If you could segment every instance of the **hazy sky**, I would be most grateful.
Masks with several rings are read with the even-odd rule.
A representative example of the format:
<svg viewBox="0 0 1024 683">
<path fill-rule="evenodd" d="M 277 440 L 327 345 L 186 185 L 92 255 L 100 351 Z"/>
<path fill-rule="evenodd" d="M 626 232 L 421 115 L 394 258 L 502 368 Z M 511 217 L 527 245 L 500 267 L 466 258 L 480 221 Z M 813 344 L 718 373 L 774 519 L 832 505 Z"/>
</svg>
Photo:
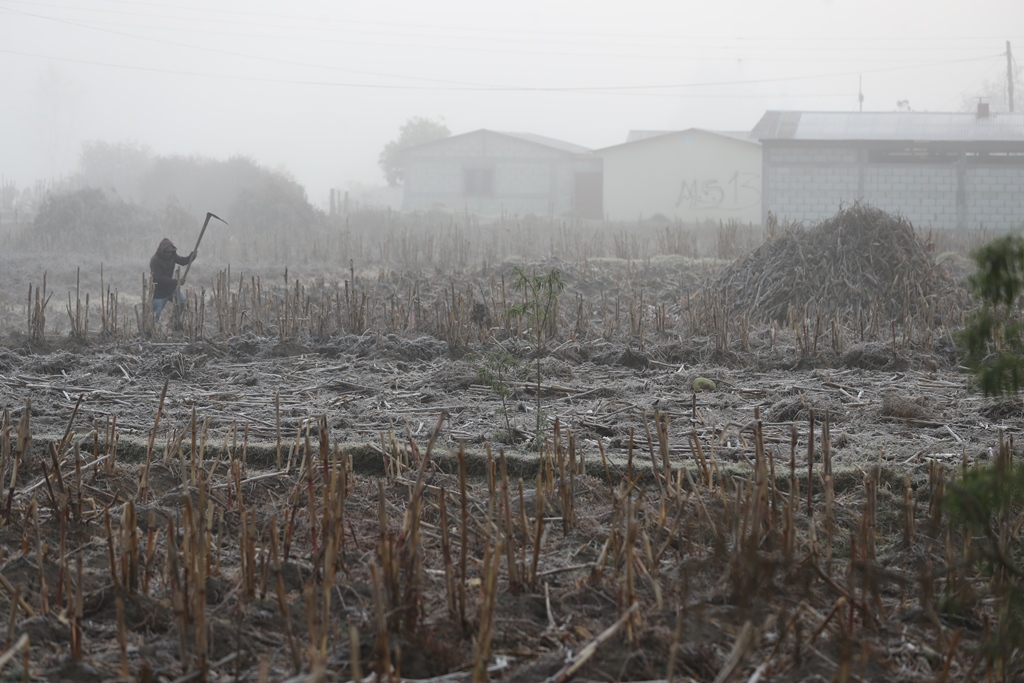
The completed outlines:
<svg viewBox="0 0 1024 683">
<path fill-rule="evenodd" d="M 751 129 L 766 109 L 856 110 L 859 76 L 863 78 L 864 110 L 895 110 L 900 99 L 916 110 L 957 111 L 986 82 L 1005 84 L 1005 43 L 1024 56 L 1024 0 L 654 0 L 569 2 L 562 0 L 381 0 L 357 2 L 295 0 L 0 0 L 0 173 L 22 186 L 75 169 L 82 140 L 139 141 L 158 154 L 197 154 L 221 159 L 240 153 L 270 168 L 284 168 L 306 187 L 313 202 L 324 206 L 330 187 L 384 184 L 376 162 L 379 151 L 409 116 L 443 117 L 454 134 L 482 128 L 538 133 L 595 148 L 623 142 L 629 129 Z"/>
</svg>

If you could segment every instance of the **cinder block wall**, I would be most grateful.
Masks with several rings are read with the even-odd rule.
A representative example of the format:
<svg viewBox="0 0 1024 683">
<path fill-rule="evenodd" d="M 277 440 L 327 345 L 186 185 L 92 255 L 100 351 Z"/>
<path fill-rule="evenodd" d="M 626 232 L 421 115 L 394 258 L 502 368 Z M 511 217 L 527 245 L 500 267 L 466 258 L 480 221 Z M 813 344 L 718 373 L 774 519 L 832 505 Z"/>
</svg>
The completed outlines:
<svg viewBox="0 0 1024 683">
<path fill-rule="evenodd" d="M 847 147 L 766 147 L 763 156 L 763 214 L 772 211 L 781 222 L 817 221 L 833 215 L 839 207 L 860 199 L 886 210 L 902 214 L 918 227 L 1009 230 L 1024 225 L 1024 166 L 1005 164 L 984 166 L 965 158 L 953 163 L 869 163 L 866 151 Z"/>
<path fill-rule="evenodd" d="M 1024 167 L 1008 166 L 1004 167 L 989 167 L 968 168 L 965 175 L 964 184 L 965 193 L 968 199 L 966 206 L 966 221 L 969 226 L 982 226 L 995 229 L 1008 229 L 1020 227 L 1024 219 Z"/>
</svg>

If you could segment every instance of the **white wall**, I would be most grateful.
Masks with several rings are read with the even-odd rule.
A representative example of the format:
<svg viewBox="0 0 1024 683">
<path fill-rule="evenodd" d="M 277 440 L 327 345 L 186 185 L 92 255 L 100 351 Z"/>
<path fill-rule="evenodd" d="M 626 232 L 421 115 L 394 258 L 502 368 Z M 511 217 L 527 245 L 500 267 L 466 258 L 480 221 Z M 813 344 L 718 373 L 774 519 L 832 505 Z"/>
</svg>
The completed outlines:
<svg viewBox="0 0 1024 683">
<path fill-rule="evenodd" d="M 604 204 L 606 216 L 611 220 L 631 221 L 660 214 L 668 218 L 691 222 L 710 220 L 735 220 L 757 224 L 761 223 L 761 181 L 762 165 L 760 145 L 700 130 L 688 130 L 654 137 L 596 151 L 604 160 Z"/>
<path fill-rule="evenodd" d="M 404 210 L 423 210 L 438 206 L 483 215 L 496 215 L 507 213 L 547 215 L 557 215 L 572 212 L 574 197 L 574 171 L 579 170 L 600 170 L 600 159 L 582 160 L 558 150 L 487 131 L 478 131 L 429 144 L 408 152 L 404 162 Z M 486 196 L 466 195 L 463 175 L 467 168 L 494 168 L 493 194 Z"/>
</svg>

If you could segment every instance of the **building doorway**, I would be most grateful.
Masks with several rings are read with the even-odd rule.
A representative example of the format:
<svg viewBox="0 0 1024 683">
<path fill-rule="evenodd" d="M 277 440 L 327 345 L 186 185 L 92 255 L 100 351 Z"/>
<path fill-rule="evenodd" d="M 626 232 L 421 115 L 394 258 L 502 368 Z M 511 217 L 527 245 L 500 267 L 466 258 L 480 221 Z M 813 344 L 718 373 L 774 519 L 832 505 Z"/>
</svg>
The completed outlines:
<svg viewBox="0 0 1024 683">
<path fill-rule="evenodd" d="M 582 218 L 593 219 L 603 219 L 603 172 L 576 172 L 575 177 L 575 185 L 574 206 L 576 214 Z"/>
</svg>

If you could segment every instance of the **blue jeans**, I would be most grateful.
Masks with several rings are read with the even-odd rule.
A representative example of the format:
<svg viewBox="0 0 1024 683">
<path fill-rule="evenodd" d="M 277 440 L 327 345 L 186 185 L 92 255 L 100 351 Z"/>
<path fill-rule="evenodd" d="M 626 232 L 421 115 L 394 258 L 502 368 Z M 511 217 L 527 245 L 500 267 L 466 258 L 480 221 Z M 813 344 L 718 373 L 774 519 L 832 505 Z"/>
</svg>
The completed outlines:
<svg viewBox="0 0 1024 683">
<path fill-rule="evenodd" d="M 183 306 L 185 303 L 185 296 L 179 287 L 170 297 L 164 298 L 154 298 L 152 305 L 153 314 L 154 318 L 154 322 L 158 322 L 163 309 L 170 301 L 174 298 L 179 306 Z"/>
</svg>

